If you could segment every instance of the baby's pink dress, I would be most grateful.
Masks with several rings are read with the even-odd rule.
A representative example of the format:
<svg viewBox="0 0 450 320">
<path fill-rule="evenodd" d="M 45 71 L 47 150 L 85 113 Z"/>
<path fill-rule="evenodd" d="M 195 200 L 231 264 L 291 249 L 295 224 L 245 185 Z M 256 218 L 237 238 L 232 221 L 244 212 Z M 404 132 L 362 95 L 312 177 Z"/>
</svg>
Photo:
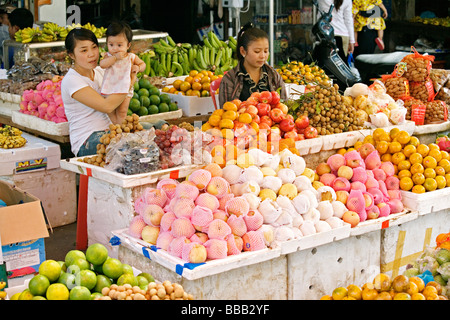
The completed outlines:
<svg viewBox="0 0 450 320">
<path fill-rule="evenodd" d="M 102 95 L 121 94 L 128 94 L 130 90 L 131 82 L 131 69 L 133 62 L 135 58 L 135 54 L 129 52 L 124 59 L 117 60 L 112 66 L 106 69 L 102 86 L 101 93 Z M 108 52 L 107 55 L 109 57 L 112 55 Z"/>
</svg>

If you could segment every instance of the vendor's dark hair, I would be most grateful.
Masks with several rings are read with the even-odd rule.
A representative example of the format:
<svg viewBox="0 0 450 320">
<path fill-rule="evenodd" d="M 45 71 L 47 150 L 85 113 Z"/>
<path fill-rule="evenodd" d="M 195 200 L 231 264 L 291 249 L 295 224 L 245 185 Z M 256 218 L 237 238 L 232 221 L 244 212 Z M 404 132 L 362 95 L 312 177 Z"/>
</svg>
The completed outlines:
<svg viewBox="0 0 450 320">
<path fill-rule="evenodd" d="M 73 53 L 76 45 L 77 40 L 78 41 L 82 41 L 87 40 L 91 41 L 97 45 L 98 47 L 98 40 L 95 34 L 91 31 L 85 28 L 75 28 L 70 31 L 67 36 L 65 40 L 65 46 L 68 54 L 69 53 Z"/>
<path fill-rule="evenodd" d="M 237 48 L 236 52 L 238 60 L 240 61 L 244 58 L 243 57 L 240 52 L 240 47 L 243 47 L 247 52 L 248 48 L 248 45 L 253 41 L 263 38 L 269 40 L 269 38 L 268 34 L 264 30 L 254 27 L 253 23 L 249 22 L 241 28 L 237 36 Z"/>
<path fill-rule="evenodd" d="M 10 13 L 8 19 L 9 17 L 10 25 L 13 27 L 18 25 L 19 29 L 24 29 L 29 27 L 32 28 L 34 23 L 34 19 L 33 15 L 30 10 L 29 10 L 25 8 L 16 8 Z"/>
<path fill-rule="evenodd" d="M 129 43 L 131 43 L 133 38 L 133 33 L 131 27 L 126 23 L 122 21 L 114 21 L 107 27 L 106 36 L 107 38 L 112 36 L 116 36 L 121 34 L 124 33 Z"/>
<path fill-rule="evenodd" d="M 337 12 L 339 10 L 342 5 L 344 0 L 334 0 L 334 6 Z"/>
</svg>

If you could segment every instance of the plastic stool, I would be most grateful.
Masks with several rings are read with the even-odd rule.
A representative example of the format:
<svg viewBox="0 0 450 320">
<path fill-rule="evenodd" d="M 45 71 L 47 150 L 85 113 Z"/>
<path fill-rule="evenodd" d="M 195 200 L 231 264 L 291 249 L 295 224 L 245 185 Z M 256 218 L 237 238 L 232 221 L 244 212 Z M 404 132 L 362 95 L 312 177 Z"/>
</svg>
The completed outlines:
<svg viewBox="0 0 450 320">
<path fill-rule="evenodd" d="M 88 189 L 88 185 L 89 177 L 86 175 L 80 175 L 79 186 L 78 212 L 77 219 L 76 249 L 80 250 L 86 250 L 88 245 L 87 228 L 87 205 Z"/>
</svg>

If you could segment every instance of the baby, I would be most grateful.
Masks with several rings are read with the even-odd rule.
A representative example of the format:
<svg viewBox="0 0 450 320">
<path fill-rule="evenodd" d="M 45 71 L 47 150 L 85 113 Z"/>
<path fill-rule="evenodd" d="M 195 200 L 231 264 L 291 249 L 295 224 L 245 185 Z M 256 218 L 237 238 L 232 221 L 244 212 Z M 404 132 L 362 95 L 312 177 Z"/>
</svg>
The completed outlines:
<svg viewBox="0 0 450 320">
<path fill-rule="evenodd" d="M 383 4 L 383 0 L 354 0 L 352 10 L 354 18 L 355 40 L 355 47 L 357 44 L 357 36 L 358 32 L 362 30 L 365 25 L 370 29 L 374 29 L 377 30 L 378 35 L 375 41 L 378 46 L 380 50 L 384 50 L 385 46 L 383 40 L 384 35 L 384 31 L 386 27 L 384 19 L 386 19 L 388 15 L 386 7 Z M 380 10 L 384 12 L 380 15 Z"/>
<path fill-rule="evenodd" d="M 120 22 L 114 22 L 108 26 L 106 34 L 108 51 L 100 62 L 100 66 L 104 69 L 106 69 L 101 90 L 101 94 L 105 96 L 114 94 L 125 95 L 132 95 L 134 84 L 131 80 L 131 73 L 136 73 L 145 71 L 146 65 L 138 56 L 128 51 L 131 45 L 133 34 L 131 29 L 127 24 Z M 119 112 L 127 112 L 129 103 L 126 98 L 120 107 Z"/>
</svg>

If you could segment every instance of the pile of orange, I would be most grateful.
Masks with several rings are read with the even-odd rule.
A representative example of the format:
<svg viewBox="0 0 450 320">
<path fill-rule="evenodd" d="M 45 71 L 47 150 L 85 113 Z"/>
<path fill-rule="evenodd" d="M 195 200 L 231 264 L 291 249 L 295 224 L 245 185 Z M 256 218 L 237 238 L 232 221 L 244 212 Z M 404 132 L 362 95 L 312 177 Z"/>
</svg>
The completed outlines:
<svg viewBox="0 0 450 320">
<path fill-rule="evenodd" d="M 188 75 L 184 80 L 178 79 L 173 82 L 172 86 L 167 86 L 162 89 L 163 92 L 168 93 L 176 94 L 180 93 L 187 96 L 208 97 L 210 96 L 210 86 L 211 82 L 217 79 L 223 75 L 215 75 L 212 71 L 206 70 L 199 71 L 195 70 L 191 70 Z"/>
<path fill-rule="evenodd" d="M 441 285 L 435 281 L 430 281 L 426 284 L 421 278 L 416 276 L 409 278 L 404 275 L 399 275 L 391 280 L 390 276 L 381 272 L 374 278 L 372 282 L 365 283 L 362 287 L 352 284 L 346 287 L 339 287 L 333 290 L 332 295 L 324 295 L 320 300 L 448 300 Z"/>
<path fill-rule="evenodd" d="M 357 149 L 363 144 L 367 142 L 373 144 L 380 155 L 383 162 L 389 161 L 393 163 L 396 171 L 396 175 L 400 181 L 400 189 L 404 191 L 411 191 L 415 193 L 422 193 L 439 189 L 450 187 L 450 156 L 448 152 L 440 150 L 439 146 L 435 143 L 425 144 L 421 143 L 417 137 L 409 135 L 406 131 L 394 128 L 388 132 L 381 128 L 377 128 L 371 135 L 365 137 L 365 139 L 356 143 L 354 147 Z"/>
</svg>

